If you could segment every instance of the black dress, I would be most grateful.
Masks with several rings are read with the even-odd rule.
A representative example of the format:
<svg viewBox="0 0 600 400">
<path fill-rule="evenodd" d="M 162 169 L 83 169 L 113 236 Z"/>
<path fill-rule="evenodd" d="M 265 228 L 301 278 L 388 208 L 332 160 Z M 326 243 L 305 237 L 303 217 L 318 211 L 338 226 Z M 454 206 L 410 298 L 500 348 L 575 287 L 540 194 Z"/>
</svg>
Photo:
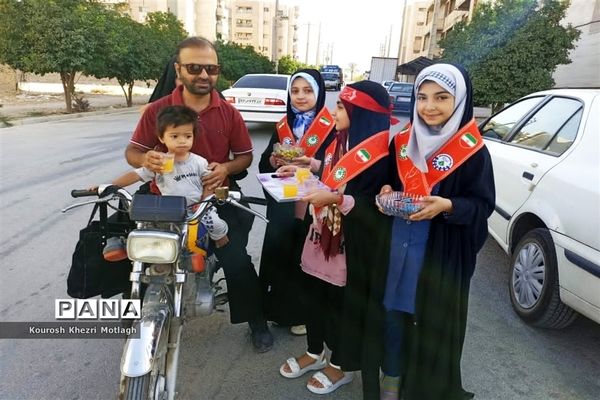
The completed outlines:
<svg viewBox="0 0 600 400">
<path fill-rule="evenodd" d="M 383 297 L 389 260 L 389 249 L 392 218 L 380 213 L 375 204 L 375 198 L 382 186 L 388 182 L 387 168 L 388 155 L 374 165 L 364 174 L 349 182 L 344 193 L 352 195 L 355 201 L 355 207 L 344 217 L 343 226 L 346 247 L 347 283 L 345 288 L 341 322 L 340 353 L 342 371 L 361 370 L 363 378 L 363 390 L 370 388 L 378 394 L 378 374 L 383 352 L 383 327 L 385 312 L 383 305 Z"/>
<path fill-rule="evenodd" d="M 406 400 L 453 400 L 463 399 L 464 391 L 462 387 L 460 363 L 466 328 L 470 282 L 476 263 L 476 254 L 482 247 L 487 237 L 487 219 L 494 209 L 495 193 L 492 165 L 488 149 L 483 147 L 454 172 L 440 183 L 439 196 L 451 199 L 453 204 L 453 213 L 448 216 L 438 215 L 431 222 L 423 267 L 418 281 L 414 321 L 405 325 L 406 339 L 402 373 L 402 398 Z M 365 399 L 379 399 L 377 386 L 369 385 L 365 390 Z M 403 190 L 396 173 L 396 179 L 393 185 L 394 190 Z M 371 383 L 376 383 L 377 371 L 371 369 Z"/>
<path fill-rule="evenodd" d="M 261 285 L 265 315 L 266 319 L 284 326 L 304 324 L 305 320 L 304 314 L 306 308 L 304 298 L 303 282 L 305 274 L 300 268 L 300 260 L 304 241 L 308 232 L 311 219 L 307 216 L 303 221 L 295 217 L 295 202 L 278 203 L 265 191 L 265 197 L 267 201 L 267 217 L 269 221 L 266 228 L 261 255 L 260 270 L 259 277 Z M 275 172 L 269 160 L 274 144 L 280 141 L 275 130 L 259 162 L 259 173 Z M 320 160 L 329 144 L 334 139 L 334 135 L 330 134 L 313 157 Z"/>
</svg>

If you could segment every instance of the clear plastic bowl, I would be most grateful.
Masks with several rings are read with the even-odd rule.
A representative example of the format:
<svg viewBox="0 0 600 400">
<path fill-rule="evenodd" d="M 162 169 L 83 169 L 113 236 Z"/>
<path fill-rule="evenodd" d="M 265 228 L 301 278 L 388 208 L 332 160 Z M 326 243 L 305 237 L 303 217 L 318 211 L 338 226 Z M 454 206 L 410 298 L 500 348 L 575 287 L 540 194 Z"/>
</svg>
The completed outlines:
<svg viewBox="0 0 600 400">
<path fill-rule="evenodd" d="M 383 213 L 387 215 L 400 217 L 406 219 L 411 215 L 421 210 L 426 205 L 422 200 L 423 196 L 411 194 L 396 191 L 379 195 L 376 196 L 376 203 L 383 211 Z"/>
<path fill-rule="evenodd" d="M 304 156 L 304 150 L 301 146 L 276 143 L 273 146 L 273 153 L 279 157 L 280 157 L 287 161 L 291 162 L 294 158 Z"/>
</svg>

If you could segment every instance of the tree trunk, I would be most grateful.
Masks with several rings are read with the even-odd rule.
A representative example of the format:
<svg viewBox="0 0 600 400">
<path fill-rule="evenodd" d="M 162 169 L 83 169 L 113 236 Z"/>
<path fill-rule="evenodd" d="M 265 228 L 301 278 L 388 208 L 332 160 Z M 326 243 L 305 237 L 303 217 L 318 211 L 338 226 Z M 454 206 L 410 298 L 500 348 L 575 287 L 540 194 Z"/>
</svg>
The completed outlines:
<svg viewBox="0 0 600 400">
<path fill-rule="evenodd" d="M 502 109 L 504 105 L 504 103 L 492 103 L 491 106 L 491 113 L 494 114 Z"/>
<path fill-rule="evenodd" d="M 132 107 L 132 94 L 134 86 L 134 82 L 130 82 L 128 88 L 127 106 L 128 107 Z"/>
<path fill-rule="evenodd" d="M 74 92 L 74 87 L 75 71 L 65 72 L 67 71 L 61 71 L 60 74 L 64 93 L 65 97 L 66 109 L 68 113 L 72 113 L 72 96 Z"/>
<path fill-rule="evenodd" d="M 123 92 L 126 99 L 126 103 L 127 107 L 132 107 L 132 93 L 134 82 L 128 82 L 120 81 L 119 79 L 119 84 L 121 87 Z M 127 90 L 126 88 L 125 86 L 127 86 Z"/>
</svg>

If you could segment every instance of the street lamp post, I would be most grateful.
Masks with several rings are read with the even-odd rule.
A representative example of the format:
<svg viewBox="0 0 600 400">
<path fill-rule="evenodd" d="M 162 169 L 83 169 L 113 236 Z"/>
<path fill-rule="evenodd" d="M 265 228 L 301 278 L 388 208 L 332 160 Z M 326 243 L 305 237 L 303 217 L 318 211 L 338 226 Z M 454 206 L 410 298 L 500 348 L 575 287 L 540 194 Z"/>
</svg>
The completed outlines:
<svg viewBox="0 0 600 400">
<path fill-rule="evenodd" d="M 273 29 L 272 60 L 275 66 L 275 73 L 278 74 L 278 40 L 277 36 L 278 32 L 279 12 L 278 8 L 279 0 L 276 0 L 275 5 L 275 10 L 273 22 Z"/>
<path fill-rule="evenodd" d="M 308 64 L 309 49 L 310 35 L 310 29 L 311 23 L 306 24 L 308 25 L 307 36 L 305 60 L 305 64 L 309 65 Z"/>
</svg>

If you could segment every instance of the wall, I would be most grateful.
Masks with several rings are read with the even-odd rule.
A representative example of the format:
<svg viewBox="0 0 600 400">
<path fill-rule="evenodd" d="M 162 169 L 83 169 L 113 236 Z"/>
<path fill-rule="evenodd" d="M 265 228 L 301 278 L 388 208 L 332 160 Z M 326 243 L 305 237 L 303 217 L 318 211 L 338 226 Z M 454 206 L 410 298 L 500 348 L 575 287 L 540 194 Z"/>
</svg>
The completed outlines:
<svg viewBox="0 0 600 400">
<path fill-rule="evenodd" d="M 572 50 L 570 54 L 571 64 L 563 65 L 558 66 L 553 76 L 555 83 L 555 87 L 589 87 L 600 88 L 600 0 L 593 1 L 585 0 L 571 0 L 571 5 L 567 11 L 567 15 L 563 21 L 565 24 L 569 23 L 581 30 L 581 35 L 579 40 L 576 44 L 576 48 Z"/>
<path fill-rule="evenodd" d="M 9 67 L 5 65 L 0 64 L 0 97 L 11 96 L 15 95 L 16 93 L 17 76 L 16 71 Z"/>
</svg>

